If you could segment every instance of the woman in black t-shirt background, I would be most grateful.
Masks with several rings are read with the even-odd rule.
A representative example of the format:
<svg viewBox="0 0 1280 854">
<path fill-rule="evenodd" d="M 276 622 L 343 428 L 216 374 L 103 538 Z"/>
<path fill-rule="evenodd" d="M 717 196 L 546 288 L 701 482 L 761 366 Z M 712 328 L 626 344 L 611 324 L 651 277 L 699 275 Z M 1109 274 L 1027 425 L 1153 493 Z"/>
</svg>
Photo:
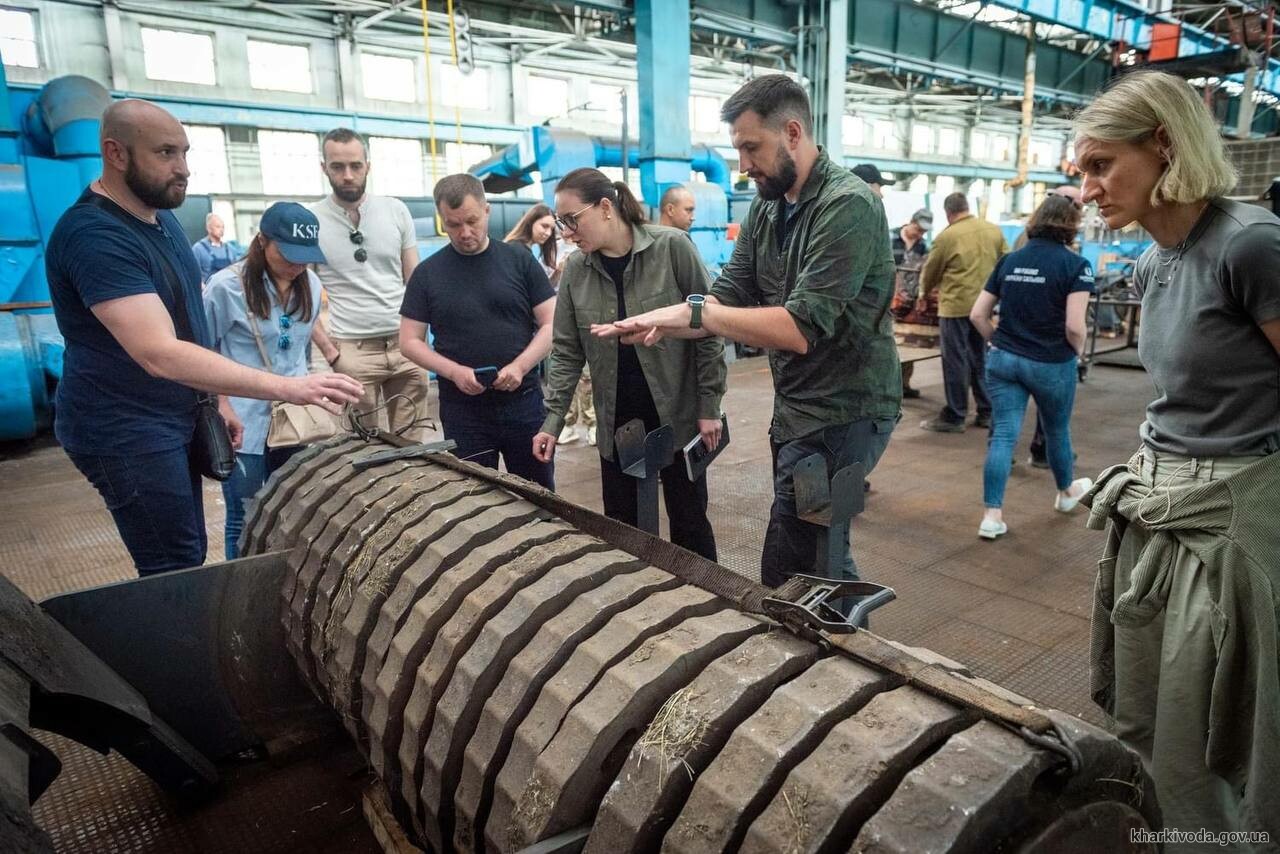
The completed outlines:
<svg viewBox="0 0 1280 854">
<path fill-rule="evenodd" d="M 1073 455 L 1069 426 L 1077 383 L 1077 361 L 1085 341 L 1085 317 L 1094 279 L 1089 262 L 1069 249 L 1079 227 L 1080 212 L 1068 198 L 1050 195 L 1033 214 L 1027 229 L 1028 245 L 1001 258 L 970 313 L 970 320 L 991 346 L 986 365 L 987 390 L 992 401 L 992 424 L 984 473 L 984 515 L 978 533 L 983 539 L 995 539 L 1009 531 L 1001 511 L 1015 446 L 1029 399 L 1034 397 L 1045 431 L 1047 456 L 1058 488 L 1053 507 L 1060 512 L 1070 512 L 1093 483 L 1087 478 L 1072 481 Z M 991 320 L 998 301 L 1001 308 L 998 328 Z"/>
</svg>

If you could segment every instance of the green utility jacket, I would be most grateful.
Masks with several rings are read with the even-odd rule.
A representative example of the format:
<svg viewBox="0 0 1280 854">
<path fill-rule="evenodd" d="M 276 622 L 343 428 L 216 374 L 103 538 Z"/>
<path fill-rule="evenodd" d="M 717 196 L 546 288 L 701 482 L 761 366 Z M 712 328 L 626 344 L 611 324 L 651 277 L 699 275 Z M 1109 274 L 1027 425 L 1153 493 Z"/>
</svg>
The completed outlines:
<svg viewBox="0 0 1280 854">
<path fill-rule="evenodd" d="M 712 295 L 725 306 L 784 306 L 809 344 L 807 354 L 770 350 L 769 357 L 775 388 L 774 411 L 769 435 L 777 443 L 809 436 L 825 428 L 866 418 L 893 419 L 900 413 L 902 377 L 888 309 L 893 291 L 895 270 L 884 206 L 865 183 L 821 153 L 784 228 L 784 200 L 766 201 L 757 196 L 748 210 L 730 260 L 712 288 Z"/>
<path fill-rule="evenodd" d="M 920 293 L 923 297 L 938 288 L 938 316 L 948 318 L 967 318 L 973 306 L 1000 258 L 1009 253 L 1009 247 L 999 227 L 975 216 L 969 215 L 950 223 L 936 238 L 920 274 Z"/>
<path fill-rule="evenodd" d="M 600 339 L 592 335 L 589 326 L 617 321 L 617 290 L 596 253 L 570 255 L 561 277 L 553 326 L 553 340 L 543 432 L 559 435 L 584 364 L 590 367 L 598 430 L 598 450 L 605 459 L 613 459 L 618 361 L 618 339 Z M 678 448 L 698 434 L 696 420 L 718 418 L 727 375 L 722 342 L 718 337 L 687 340 L 665 338 L 652 347 L 637 346 L 637 354 L 662 424 L 671 424 Z M 645 225 L 633 227 L 633 254 L 624 272 L 624 299 L 628 317 L 683 301 L 689 294 L 706 293 L 710 277 L 687 233 L 668 227 Z"/>
<path fill-rule="evenodd" d="M 1097 579 L 1091 638 L 1091 690 L 1094 700 L 1109 713 L 1114 711 L 1115 673 L 1115 626 L 1144 626 L 1162 611 L 1170 589 L 1174 547 L 1181 544 L 1202 562 L 1213 601 L 1212 619 L 1218 662 L 1209 684 L 1184 687 L 1211 695 L 1206 756 L 1186 757 L 1188 762 L 1203 760 L 1209 769 L 1243 791 L 1244 829 L 1269 831 L 1273 841 L 1280 837 L 1280 645 L 1280 535 L 1276 508 L 1280 506 L 1280 453 L 1274 453 L 1219 480 L 1182 485 L 1174 481 L 1150 490 L 1125 464 L 1106 469 L 1085 502 L 1091 506 L 1089 528 L 1108 528 L 1107 543 Z M 1145 526 L 1153 535 L 1131 569 L 1129 590 L 1115 590 L 1113 574 L 1125 530 L 1130 523 Z"/>
</svg>

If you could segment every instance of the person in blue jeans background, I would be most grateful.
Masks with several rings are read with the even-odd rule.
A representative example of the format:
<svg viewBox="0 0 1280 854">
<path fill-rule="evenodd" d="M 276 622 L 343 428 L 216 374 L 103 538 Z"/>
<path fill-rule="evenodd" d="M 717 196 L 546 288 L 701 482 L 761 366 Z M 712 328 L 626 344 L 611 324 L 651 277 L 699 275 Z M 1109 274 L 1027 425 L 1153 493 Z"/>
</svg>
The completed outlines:
<svg viewBox="0 0 1280 854">
<path fill-rule="evenodd" d="M 993 540 L 1009 531 L 1001 511 L 1015 446 L 1030 397 L 1035 400 L 1044 427 L 1047 455 L 1058 491 L 1053 505 L 1059 512 L 1070 512 L 1093 483 L 1087 478 L 1072 481 L 1073 459 L 1069 427 L 1077 383 L 1077 361 L 1086 340 L 1085 314 L 1095 284 L 1090 262 L 1068 249 L 1079 227 L 1080 213 L 1068 198 L 1050 195 L 1033 214 L 1027 229 L 1027 246 L 1001 258 L 970 313 L 971 322 L 991 347 L 986 359 L 986 378 L 993 418 L 984 473 L 984 514 L 978 536 Z M 991 321 L 997 302 L 1001 308 L 998 327 Z"/>
<path fill-rule="evenodd" d="M 214 348 L 232 361 L 283 376 L 305 376 L 308 372 L 308 340 L 315 342 L 327 360 L 337 358 L 337 349 L 318 323 L 321 286 L 318 277 L 305 266 L 310 263 L 325 263 L 318 241 L 319 225 L 316 216 L 300 204 L 279 201 L 266 210 L 245 259 L 214 274 L 204 288 L 203 302 Z M 267 448 L 272 403 L 243 397 L 223 397 L 219 405 L 245 425 L 233 475 L 221 485 L 226 505 L 224 537 L 226 559 L 236 559 L 247 502 L 258 492 L 269 476 L 303 446 Z M 271 362 L 263 365 L 263 349 Z M 260 351 L 254 328 L 263 343 Z"/>
</svg>

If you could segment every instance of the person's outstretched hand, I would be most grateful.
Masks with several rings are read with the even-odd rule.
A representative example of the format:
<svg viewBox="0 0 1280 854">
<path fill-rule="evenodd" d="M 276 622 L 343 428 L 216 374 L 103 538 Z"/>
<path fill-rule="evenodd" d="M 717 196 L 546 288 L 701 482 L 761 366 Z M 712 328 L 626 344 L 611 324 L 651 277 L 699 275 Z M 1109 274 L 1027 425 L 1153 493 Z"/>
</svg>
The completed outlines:
<svg viewBox="0 0 1280 854">
<path fill-rule="evenodd" d="M 359 402 L 363 393 L 363 387 L 361 383 L 347 375 L 339 373 L 320 373 L 297 377 L 286 378 L 284 401 L 290 403 L 304 405 L 312 404 L 321 406 L 333 414 L 340 415 L 345 405 Z"/>
</svg>

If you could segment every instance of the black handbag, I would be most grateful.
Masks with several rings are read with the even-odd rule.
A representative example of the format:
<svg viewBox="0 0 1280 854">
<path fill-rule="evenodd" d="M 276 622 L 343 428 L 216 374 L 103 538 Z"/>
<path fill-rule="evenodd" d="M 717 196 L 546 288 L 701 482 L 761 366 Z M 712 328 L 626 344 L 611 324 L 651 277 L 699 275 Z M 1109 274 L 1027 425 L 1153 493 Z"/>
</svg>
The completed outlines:
<svg viewBox="0 0 1280 854">
<path fill-rule="evenodd" d="M 196 391 L 195 427 L 189 453 L 192 463 L 201 475 L 219 481 L 227 481 L 235 469 L 235 453 L 231 446 L 229 431 L 224 418 L 218 410 L 215 397 L 205 392 Z M 172 315 L 177 335 L 181 340 L 201 346 L 194 336 L 186 303 L 185 289 L 172 265 L 162 254 L 161 259 L 167 284 L 171 292 L 175 309 Z M 89 199 L 94 205 L 112 214 L 133 228 L 138 228 L 139 222 L 131 214 L 91 190 Z"/>
</svg>

